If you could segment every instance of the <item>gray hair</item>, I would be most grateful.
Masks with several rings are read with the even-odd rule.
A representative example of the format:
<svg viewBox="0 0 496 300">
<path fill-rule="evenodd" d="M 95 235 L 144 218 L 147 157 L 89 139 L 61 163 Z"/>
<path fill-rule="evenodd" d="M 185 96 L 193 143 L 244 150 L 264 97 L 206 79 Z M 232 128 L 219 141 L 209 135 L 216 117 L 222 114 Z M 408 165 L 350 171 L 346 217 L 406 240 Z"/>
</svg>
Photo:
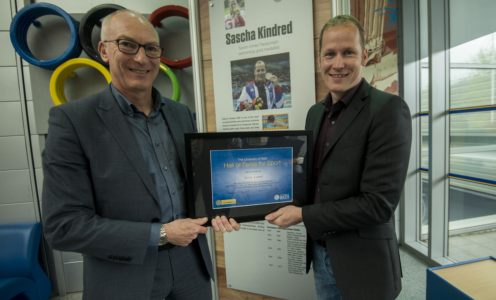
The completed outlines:
<svg viewBox="0 0 496 300">
<path fill-rule="evenodd" d="M 107 38 L 108 32 L 108 28 L 109 28 L 113 18 L 118 15 L 123 14 L 127 14 L 140 20 L 142 23 L 147 24 L 152 28 L 154 28 L 154 27 L 149 20 L 140 13 L 136 11 L 127 9 L 119 9 L 104 17 L 102 21 L 101 31 L 100 38 L 101 40 L 105 40 L 109 38 Z M 157 32 L 157 39 L 159 39 L 159 36 Z"/>
</svg>

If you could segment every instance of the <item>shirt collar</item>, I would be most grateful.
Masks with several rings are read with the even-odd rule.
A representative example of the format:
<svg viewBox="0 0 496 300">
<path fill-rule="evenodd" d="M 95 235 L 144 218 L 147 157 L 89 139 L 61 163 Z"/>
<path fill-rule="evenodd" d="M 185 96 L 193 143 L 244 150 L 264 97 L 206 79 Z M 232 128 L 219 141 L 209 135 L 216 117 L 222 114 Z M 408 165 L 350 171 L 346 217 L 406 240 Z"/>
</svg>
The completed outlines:
<svg viewBox="0 0 496 300">
<path fill-rule="evenodd" d="M 110 83 L 112 93 L 119 107 L 124 114 L 133 117 L 135 113 L 139 113 L 139 112 L 135 105 L 131 102 L 114 86 Z M 165 103 L 165 100 L 161 97 L 159 92 L 154 88 L 152 90 L 152 95 L 154 106 L 154 108 L 150 116 L 155 115 Z"/>
<path fill-rule="evenodd" d="M 344 105 L 344 107 L 348 107 L 348 106 L 351 102 L 353 99 L 353 97 L 364 81 L 363 77 L 360 82 L 356 85 L 347 91 L 345 93 L 341 99 L 337 102 L 342 102 Z M 330 94 L 329 92 L 324 101 L 325 107 L 327 111 L 329 111 L 333 104 L 332 99 L 331 92 Z"/>
</svg>

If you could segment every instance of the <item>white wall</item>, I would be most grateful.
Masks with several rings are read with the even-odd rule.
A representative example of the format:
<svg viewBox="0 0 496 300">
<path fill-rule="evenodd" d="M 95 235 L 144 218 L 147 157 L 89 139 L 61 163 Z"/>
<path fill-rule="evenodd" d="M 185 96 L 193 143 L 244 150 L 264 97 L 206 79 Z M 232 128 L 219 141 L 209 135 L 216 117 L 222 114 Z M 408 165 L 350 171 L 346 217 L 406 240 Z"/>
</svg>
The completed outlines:
<svg viewBox="0 0 496 300">
<path fill-rule="evenodd" d="M 480 0 L 476 1 L 454 0 L 450 0 L 449 14 L 450 22 L 450 45 L 452 47 L 471 41 L 475 39 L 492 33 L 496 31 L 496 23 L 494 19 L 496 4 L 493 0 Z M 460 21 L 461 20 L 470 20 L 470 24 Z"/>
<path fill-rule="evenodd" d="M 9 33 L 10 23 L 15 6 L 9 1 L 0 1 L 0 120 L 0 223 L 13 223 L 39 220 L 35 189 L 32 180 L 34 171 L 32 162 L 26 110 L 28 103 L 23 92 L 22 71 L 20 60 L 16 59 L 14 48 L 10 42 Z"/>
</svg>

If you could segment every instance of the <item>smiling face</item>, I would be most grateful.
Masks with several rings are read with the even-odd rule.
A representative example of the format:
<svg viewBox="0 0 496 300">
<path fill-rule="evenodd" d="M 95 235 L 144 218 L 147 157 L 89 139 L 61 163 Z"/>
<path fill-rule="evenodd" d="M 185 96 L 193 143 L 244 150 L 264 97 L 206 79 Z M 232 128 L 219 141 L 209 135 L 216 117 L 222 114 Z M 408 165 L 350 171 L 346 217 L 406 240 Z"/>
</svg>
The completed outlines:
<svg viewBox="0 0 496 300">
<path fill-rule="evenodd" d="M 322 45 L 320 50 L 319 65 L 321 76 L 326 86 L 330 91 L 334 103 L 341 99 L 345 92 L 357 85 L 362 80 L 362 70 L 366 61 L 367 53 L 363 47 L 361 46 L 359 32 L 357 28 L 351 24 L 344 24 L 333 27 L 330 27 L 323 32 L 322 39 Z"/>
<path fill-rule="evenodd" d="M 103 40 L 112 41 L 119 39 L 124 39 L 144 45 L 152 44 L 159 45 L 159 41 L 157 33 L 151 24 L 144 18 L 130 11 L 124 11 L 110 16 L 111 19 L 104 21 L 102 28 L 102 40 L 99 44 L 99 49 L 102 59 L 109 64 L 112 80 L 112 84 L 121 92 L 125 95 L 133 93 L 151 92 L 153 82 L 158 74 L 160 62 L 160 58 L 149 58 L 145 53 L 143 47 L 140 47 L 137 53 L 133 55 L 122 53 L 118 48 L 117 44 L 113 42 L 102 42 Z"/>
</svg>

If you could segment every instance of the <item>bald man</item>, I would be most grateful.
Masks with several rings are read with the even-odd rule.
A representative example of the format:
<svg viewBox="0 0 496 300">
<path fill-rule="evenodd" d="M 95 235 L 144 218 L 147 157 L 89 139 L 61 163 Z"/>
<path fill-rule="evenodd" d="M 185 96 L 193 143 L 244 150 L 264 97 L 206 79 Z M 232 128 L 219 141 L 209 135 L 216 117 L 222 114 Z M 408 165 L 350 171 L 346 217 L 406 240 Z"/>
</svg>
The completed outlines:
<svg viewBox="0 0 496 300">
<path fill-rule="evenodd" d="M 106 17 L 102 24 L 101 40 L 98 47 L 102 60 L 109 64 L 112 82 L 108 87 L 94 95 L 52 108 L 49 117 L 49 130 L 43 157 L 44 182 L 43 197 L 43 210 L 44 230 L 48 243 L 55 249 L 82 253 L 84 261 L 83 299 L 211 299 L 210 280 L 214 275 L 205 234 L 207 218 L 188 219 L 185 202 L 186 162 L 183 134 L 196 131 L 194 121 L 188 107 L 161 96 L 152 85 L 159 71 L 161 50 L 158 34 L 146 18 L 134 11 L 120 10 Z M 239 225 L 235 220 L 218 217 L 212 221 L 214 229 L 220 231 L 239 230 Z"/>
</svg>

